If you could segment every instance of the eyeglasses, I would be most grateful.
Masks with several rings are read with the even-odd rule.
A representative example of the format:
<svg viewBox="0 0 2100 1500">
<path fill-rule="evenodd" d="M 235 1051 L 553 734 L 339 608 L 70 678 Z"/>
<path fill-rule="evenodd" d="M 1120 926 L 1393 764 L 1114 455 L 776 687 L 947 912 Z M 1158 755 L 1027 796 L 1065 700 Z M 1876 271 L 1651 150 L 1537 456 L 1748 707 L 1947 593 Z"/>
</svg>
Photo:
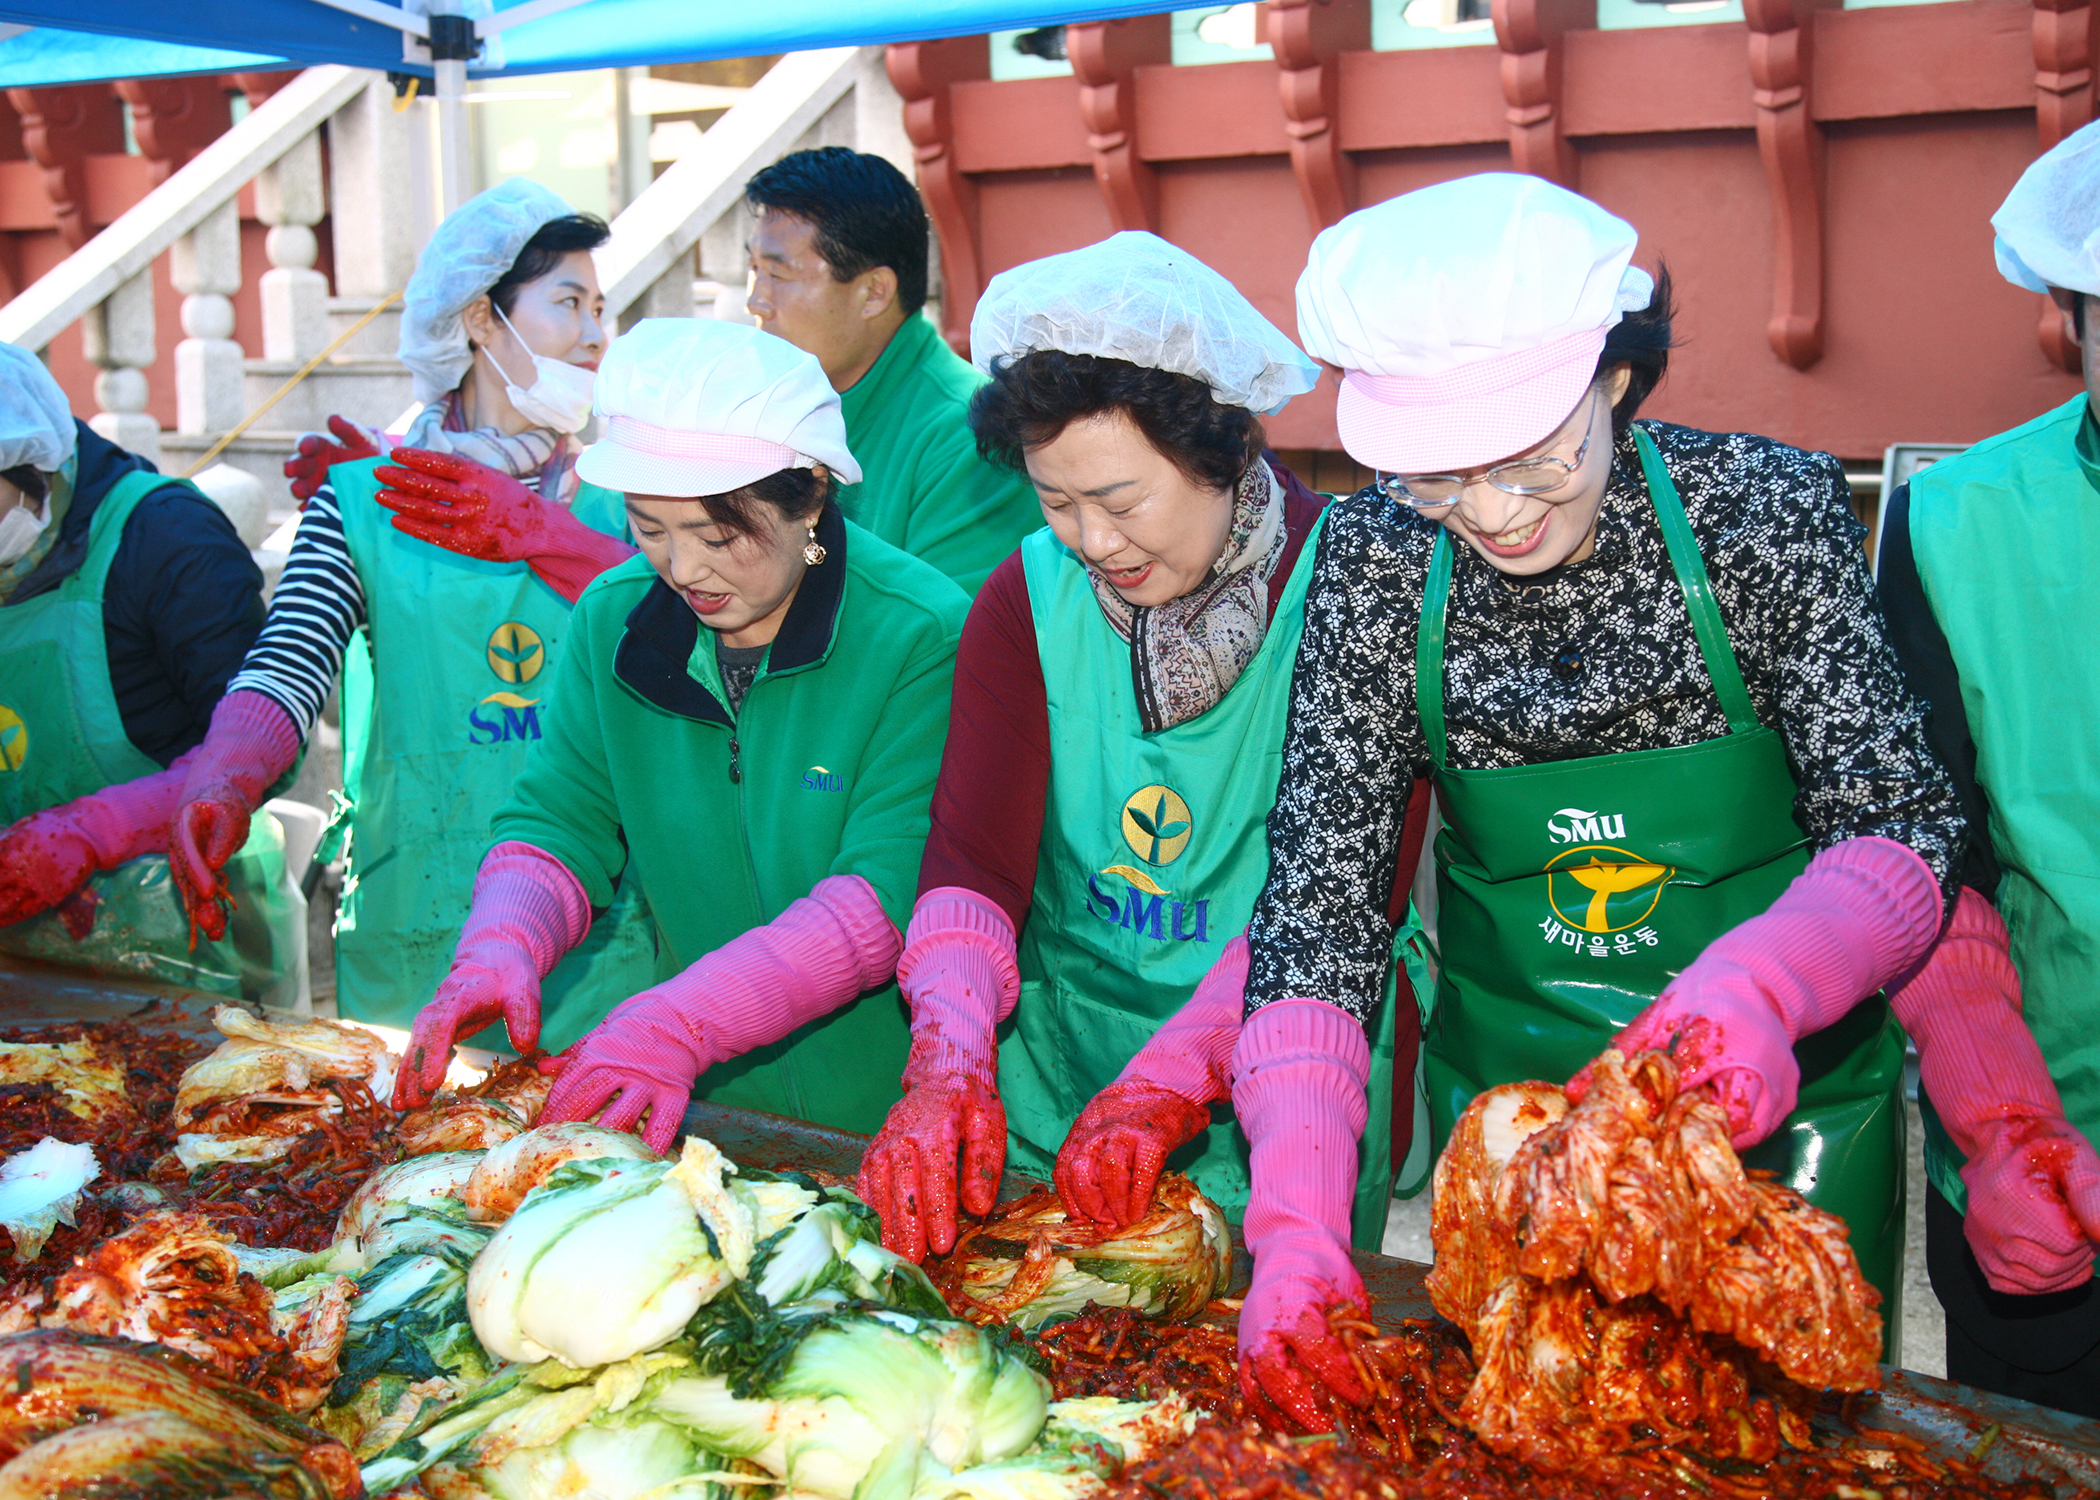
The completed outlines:
<svg viewBox="0 0 2100 1500">
<path fill-rule="evenodd" d="M 1542 456 L 1514 460 L 1495 466 L 1473 480 L 1451 473 L 1378 475 L 1375 484 L 1385 495 L 1425 513 L 1446 510 L 1458 501 L 1469 485 L 1482 480 L 1508 493 L 1524 496 L 1547 494 L 1566 485 L 1584 463 L 1594 434 L 1588 431 L 1571 459 Z M 1586 400 L 1583 410 L 1587 415 L 1593 408 Z"/>
</svg>

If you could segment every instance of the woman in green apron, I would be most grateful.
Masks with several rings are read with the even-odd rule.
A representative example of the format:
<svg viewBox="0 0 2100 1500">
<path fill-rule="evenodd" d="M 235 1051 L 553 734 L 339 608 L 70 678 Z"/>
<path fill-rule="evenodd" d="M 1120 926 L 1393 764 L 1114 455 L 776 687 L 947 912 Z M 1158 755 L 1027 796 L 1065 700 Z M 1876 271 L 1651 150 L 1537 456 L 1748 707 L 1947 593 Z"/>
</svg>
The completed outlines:
<svg viewBox="0 0 2100 1500">
<path fill-rule="evenodd" d="M 224 513 L 198 491 L 109 442 L 72 416 L 62 392 L 36 355 L 0 344 L 0 818 L 13 822 L 0 836 L 0 952 L 293 1007 L 305 997 L 304 902 L 284 871 L 282 836 L 274 818 L 259 819 L 229 860 L 226 878 L 241 900 L 240 917 L 216 939 L 194 945 L 164 854 L 168 821 L 212 710 L 262 622 L 261 575 Z"/>
<path fill-rule="evenodd" d="M 1895 1323 L 1903 1221 L 1902 1037 L 1878 991 L 1922 956 L 1941 929 L 1965 822 L 1885 637 L 1839 464 L 1756 436 L 1711 434 L 1632 418 L 1665 367 L 1669 288 L 1630 266 L 1636 231 L 1588 201 L 1534 177 L 1490 173 L 1429 187 L 1352 215 L 1317 238 L 1297 295 L 1307 349 L 1344 371 L 1337 421 L 1348 451 L 1382 477 L 1330 519 L 1314 576 L 1270 838 L 1272 870 L 1250 927 L 1249 1028 L 1272 1009 L 1308 1005 L 1364 1015 L 1376 999 L 1389 929 L 1381 906 L 1404 803 L 1417 777 L 1432 777 L 1445 822 L 1437 843 L 1439 984 L 1424 1057 L 1437 1148 L 1478 1092 L 1509 1080 L 1568 1079 L 1604 1048 L 1674 1047 L 1688 1086 L 1711 1085 L 1751 1166 L 1766 1168 L 1848 1222 L 1852 1243 Z M 1324 1274 L 1295 1286 L 1302 1322 L 1255 1372 L 1275 1395 L 1300 1397 L 1306 1372 L 1361 1395 L 1313 1316 L 1325 1294 L 1361 1298 L 1331 1222 Z"/>
<path fill-rule="evenodd" d="M 348 836 L 347 875 L 337 919 L 335 981 L 341 1015 L 404 1028 L 445 974 L 492 818 L 550 719 L 545 689 L 577 596 L 596 573 L 631 556 L 620 497 L 578 480 L 576 433 L 588 418 L 591 376 L 608 343 L 590 251 L 608 232 L 546 189 L 520 178 L 486 191 L 446 218 L 425 246 L 405 295 L 400 349 L 424 408 L 400 440 L 335 421 L 338 444 L 310 437 L 288 469 L 309 497 L 267 620 L 186 775 L 170 853 L 197 925 L 209 935 L 225 921 L 220 866 L 245 835 L 260 791 L 290 764 L 340 675 L 346 800 L 334 836 Z M 640 891 L 629 881 L 583 945 L 546 984 L 544 1015 L 511 1018 L 514 1045 L 565 1045 L 655 975 L 654 935 Z M 498 1017 L 462 1015 L 468 1033 Z"/>
<path fill-rule="evenodd" d="M 971 346 L 992 379 L 972 413 L 985 453 L 1030 475 L 1048 523 L 993 573 L 973 606 L 958 660 L 955 710 L 899 981 L 912 1006 L 914 1041 L 904 1094 L 863 1163 L 860 1191 L 882 1215 L 886 1244 L 915 1259 L 953 1245 L 957 1209 L 988 1213 L 1004 1163 L 1057 1182 L 1072 1213 L 1113 1222 L 1142 1213 L 1167 1154 L 1261 1242 L 1260 1206 L 1249 1201 L 1249 1168 L 1276 1116 L 1249 1109 L 1230 1083 L 1246 955 L 1241 933 L 1268 864 L 1261 818 L 1273 792 L 1311 553 L 1324 503 L 1264 451 L 1260 418 L 1313 385 L 1314 367 L 1221 276 L 1156 236 L 1128 231 L 1089 248 L 1027 264 L 996 277 L 976 310 Z M 1394 1015 L 1406 1012 L 1407 1074 L 1412 1075 L 1413 1001 L 1378 1015 L 1371 1104 L 1348 1143 L 1371 1121 L 1355 1191 L 1358 1242 L 1375 1249 L 1389 1202 Z M 1207 1004 L 1167 1027 L 1195 989 Z M 1135 1174 L 1118 1148 L 1145 1139 Z"/>
<path fill-rule="evenodd" d="M 606 434 L 581 460 L 586 479 L 619 491 L 643 554 L 601 577 L 579 601 L 551 695 L 557 710 L 496 821 L 450 972 L 416 1026 L 404 1069 L 426 1091 L 442 1077 L 460 1011 L 529 1015 L 544 976 L 582 940 L 616 884 L 638 879 L 650 890 L 662 959 L 650 981 L 565 1054 L 543 1121 L 598 1117 L 668 1149 L 693 1095 L 864 1132 L 880 1122 L 908 1032 L 891 980 L 927 822 L 965 596 L 945 575 L 842 520 L 834 490 L 861 477 L 847 446 L 839 401 L 815 358 L 758 329 L 708 319 L 644 319 L 609 352 L 596 392 Z"/>
</svg>

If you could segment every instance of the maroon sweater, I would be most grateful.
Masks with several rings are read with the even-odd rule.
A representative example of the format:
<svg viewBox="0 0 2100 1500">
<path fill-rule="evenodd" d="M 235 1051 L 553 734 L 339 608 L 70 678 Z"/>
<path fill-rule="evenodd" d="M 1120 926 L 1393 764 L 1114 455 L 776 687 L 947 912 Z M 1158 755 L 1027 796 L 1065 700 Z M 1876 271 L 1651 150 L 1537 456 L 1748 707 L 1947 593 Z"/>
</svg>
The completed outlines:
<svg viewBox="0 0 2100 1500">
<path fill-rule="evenodd" d="M 1021 555 L 1017 549 L 992 572 L 973 603 L 961 636 L 956 662 L 949 733 L 931 811 L 932 826 L 922 861 L 919 894 L 944 886 L 964 886 L 999 904 L 1019 933 L 1029 917 L 1050 773 L 1047 697 Z M 1289 468 L 1271 455 L 1268 460 L 1285 493 L 1286 551 L 1268 589 L 1272 615 L 1327 497 L 1307 489 Z M 1410 809 L 1393 898 L 1393 915 L 1403 914 L 1423 835 L 1426 794 Z"/>
</svg>

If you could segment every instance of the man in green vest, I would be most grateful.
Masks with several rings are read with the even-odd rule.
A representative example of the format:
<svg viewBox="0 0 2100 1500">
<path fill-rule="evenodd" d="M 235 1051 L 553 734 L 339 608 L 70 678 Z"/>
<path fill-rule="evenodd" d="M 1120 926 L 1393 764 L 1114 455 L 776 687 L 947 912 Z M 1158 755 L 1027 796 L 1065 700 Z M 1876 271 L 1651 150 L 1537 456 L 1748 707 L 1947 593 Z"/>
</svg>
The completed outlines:
<svg viewBox="0 0 2100 1500">
<path fill-rule="evenodd" d="M 944 344 L 933 323 L 922 314 L 928 286 L 928 223 L 917 190 L 885 159 L 835 146 L 792 153 L 753 176 L 745 191 L 758 219 L 748 247 L 752 279 L 747 308 L 765 329 L 815 356 L 841 398 L 848 439 L 867 476 L 838 497 L 845 517 L 884 540 L 931 563 L 972 594 L 1024 536 L 1042 524 L 1038 502 L 1025 478 L 983 461 L 967 424 L 968 407 L 983 378 Z"/>
<path fill-rule="evenodd" d="M 1928 1271 L 1947 1316 L 1947 1371 L 1954 1381 L 2100 1418 L 2100 1295 L 2092 1278 L 2100 1225 L 2100 1163 L 2090 1142 L 2100 1123 L 2100 755 L 2100 651 L 2094 640 L 2092 595 L 2100 570 L 2100 194 L 2100 126 L 2087 126 L 2032 164 L 1994 218 L 1997 264 L 2010 282 L 2055 297 L 2083 351 L 2088 391 L 2052 411 L 1931 467 L 1890 498 L 1879 576 L 1894 643 L 1931 714 L 1930 729 L 1963 794 L 1972 840 L 1954 920 L 1920 973 L 1893 998 L 1920 1052 L 1926 1153 Z"/>
</svg>

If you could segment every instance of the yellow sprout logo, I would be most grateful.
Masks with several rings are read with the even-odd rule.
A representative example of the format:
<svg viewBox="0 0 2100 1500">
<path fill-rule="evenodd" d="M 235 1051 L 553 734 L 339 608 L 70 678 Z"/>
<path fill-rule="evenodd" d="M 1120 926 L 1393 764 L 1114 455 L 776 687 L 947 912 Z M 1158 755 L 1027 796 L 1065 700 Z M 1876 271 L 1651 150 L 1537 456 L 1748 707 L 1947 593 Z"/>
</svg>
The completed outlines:
<svg viewBox="0 0 2100 1500">
<path fill-rule="evenodd" d="M 26 759 L 29 747 L 29 735 L 25 723 L 15 711 L 0 703 L 0 771 L 11 772 L 19 769 Z"/>
<path fill-rule="evenodd" d="M 1651 862 L 1629 851 L 1609 845 L 1587 844 L 1563 851 L 1543 867 L 1549 879 L 1548 897 L 1555 913 L 1569 928 L 1602 935 L 1634 927 L 1649 918 L 1675 869 Z"/>
<path fill-rule="evenodd" d="M 507 622 L 498 627 L 488 640 L 487 653 L 488 665 L 501 682 L 521 684 L 531 681 L 544 668 L 546 655 L 541 637 L 528 626 L 515 622 Z"/>
<path fill-rule="evenodd" d="M 1121 830 L 1130 849 L 1147 864 L 1162 866 L 1170 864 L 1184 852 L 1192 833 L 1191 811 L 1181 796 L 1166 786 L 1154 784 L 1141 788 L 1127 799 L 1121 813 Z"/>
</svg>

